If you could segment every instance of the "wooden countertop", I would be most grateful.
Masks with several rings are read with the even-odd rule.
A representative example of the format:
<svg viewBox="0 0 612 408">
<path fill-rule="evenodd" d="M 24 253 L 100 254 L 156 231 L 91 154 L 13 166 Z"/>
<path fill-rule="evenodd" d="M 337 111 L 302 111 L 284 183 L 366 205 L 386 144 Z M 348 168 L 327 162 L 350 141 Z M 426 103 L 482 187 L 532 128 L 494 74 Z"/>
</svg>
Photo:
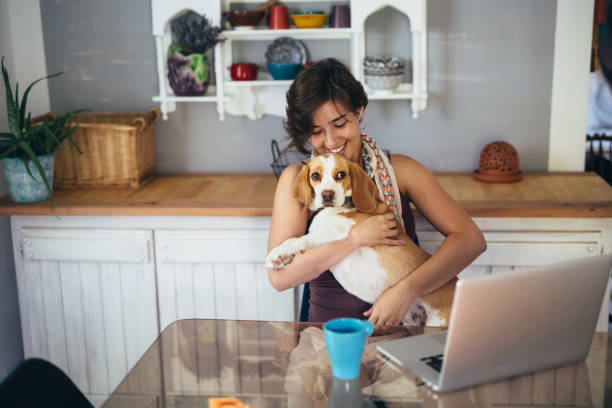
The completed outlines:
<svg viewBox="0 0 612 408">
<path fill-rule="evenodd" d="M 168 216 L 270 216 L 276 183 L 275 177 L 271 174 L 181 174 L 159 176 L 138 189 L 59 189 L 54 192 L 55 214 L 60 215 Z M 471 217 L 612 217 L 612 188 L 601 178 L 593 173 L 526 173 L 521 181 L 507 184 L 494 184 L 475 181 L 469 173 L 437 173 L 436 177 L 442 186 Z M 7 195 L 0 199 L 0 214 L 25 215 L 51 215 L 48 201 L 29 204 L 14 204 Z"/>
</svg>

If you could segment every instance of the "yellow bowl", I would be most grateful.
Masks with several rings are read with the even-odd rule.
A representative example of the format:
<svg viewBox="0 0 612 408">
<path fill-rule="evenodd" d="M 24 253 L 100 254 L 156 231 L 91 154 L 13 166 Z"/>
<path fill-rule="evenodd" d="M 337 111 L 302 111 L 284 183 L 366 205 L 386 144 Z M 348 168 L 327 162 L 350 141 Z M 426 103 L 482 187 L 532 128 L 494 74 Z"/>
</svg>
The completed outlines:
<svg viewBox="0 0 612 408">
<path fill-rule="evenodd" d="M 322 27 L 324 23 L 328 16 L 328 14 L 312 14 L 293 14 L 289 17 L 291 17 L 296 27 L 301 28 L 318 28 Z"/>
</svg>

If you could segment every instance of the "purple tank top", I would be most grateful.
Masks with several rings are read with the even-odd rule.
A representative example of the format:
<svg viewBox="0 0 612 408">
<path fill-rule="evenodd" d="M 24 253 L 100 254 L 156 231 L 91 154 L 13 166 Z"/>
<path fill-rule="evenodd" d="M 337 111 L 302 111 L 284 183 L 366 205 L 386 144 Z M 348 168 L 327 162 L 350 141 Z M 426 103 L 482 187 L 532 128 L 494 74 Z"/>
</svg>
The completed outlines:
<svg viewBox="0 0 612 408">
<path fill-rule="evenodd" d="M 325 322 L 332 319 L 340 317 L 351 317 L 359 319 L 366 319 L 363 313 L 369 309 L 372 305 L 347 292 L 336 280 L 331 272 L 328 270 L 309 282 L 310 290 L 310 299 L 308 313 L 308 321 L 313 322 Z M 415 228 L 415 221 L 409 204 L 409 200 L 407 196 L 401 195 L 402 215 L 407 235 L 418 244 Z"/>
</svg>

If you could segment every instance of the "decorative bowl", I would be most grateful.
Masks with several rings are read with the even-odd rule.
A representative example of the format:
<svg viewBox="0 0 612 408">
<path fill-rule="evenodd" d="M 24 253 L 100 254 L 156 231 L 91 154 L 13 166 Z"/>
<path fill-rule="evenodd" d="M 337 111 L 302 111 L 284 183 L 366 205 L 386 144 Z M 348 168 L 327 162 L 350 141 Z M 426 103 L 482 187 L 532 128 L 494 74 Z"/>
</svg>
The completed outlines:
<svg viewBox="0 0 612 408">
<path fill-rule="evenodd" d="M 234 11 L 227 12 L 227 16 L 228 20 L 234 29 L 239 30 L 243 30 L 254 29 L 259 23 L 262 19 L 265 13 L 265 11 L 234 10 Z"/>
<path fill-rule="evenodd" d="M 482 150 L 480 156 L 478 169 L 473 172 L 473 177 L 477 180 L 487 182 L 497 182 L 501 183 L 519 181 L 522 177 L 522 173 L 519 167 L 519 158 L 517 150 L 511 144 L 501 141 L 496 141 L 486 145 Z"/>
<path fill-rule="evenodd" d="M 289 80 L 294 79 L 297 74 L 303 66 L 302 64 L 290 63 L 268 63 L 268 70 L 272 76 L 276 80 Z"/>
<path fill-rule="evenodd" d="M 319 12 L 306 12 L 308 13 L 291 14 L 290 16 L 294 23 L 296 27 L 304 29 L 313 28 L 318 28 L 322 27 L 326 20 L 329 15 Z"/>
<path fill-rule="evenodd" d="M 378 75 L 364 74 L 365 81 L 369 88 L 379 93 L 390 93 L 394 91 L 401 83 L 404 74 L 402 72 L 401 74 L 387 75 Z"/>
<path fill-rule="evenodd" d="M 397 75 L 405 73 L 405 60 L 399 57 L 381 56 L 369 56 L 364 58 L 364 73 L 372 75 Z"/>
<path fill-rule="evenodd" d="M 308 60 L 308 52 L 303 42 L 299 40 L 288 37 L 278 37 L 266 48 L 265 57 L 266 63 L 280 64 L 281 63 L 291 63 L 305 65 Z"/>
</svg>

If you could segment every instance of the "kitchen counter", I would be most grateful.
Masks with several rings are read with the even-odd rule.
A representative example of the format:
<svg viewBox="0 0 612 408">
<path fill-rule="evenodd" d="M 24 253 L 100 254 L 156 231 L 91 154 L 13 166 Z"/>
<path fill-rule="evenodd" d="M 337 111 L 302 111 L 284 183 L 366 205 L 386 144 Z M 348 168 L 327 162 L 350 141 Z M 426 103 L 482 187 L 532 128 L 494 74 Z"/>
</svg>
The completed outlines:
<svg viewBox="0 0 612 408">
<path fill-rule="evenodd" d="M 165 216 L 271 216 L 276 180 L 272 174 L 179 174 L 158 176 L 147 184 L 137 189 L 57 189 L 54 193 L 55 215 Z M 594 173 L 556 173 L 526 173 L 521 181 L 513 183 L 497 184 L 479 182 L 473 179 L 470 173 L 437 173 L 436 177 L 442 186 L 471 217 L 588 217 L 605 218 L 612 217 L 612 188 L 601 178 Z M 0 199 L 0 214 L 23 215 L 51 215 L 47 201 L 28 204 L 14 204 L 7 195 Z M 414 208 L 415 215 L 420 215 Z"/>
</svg>

